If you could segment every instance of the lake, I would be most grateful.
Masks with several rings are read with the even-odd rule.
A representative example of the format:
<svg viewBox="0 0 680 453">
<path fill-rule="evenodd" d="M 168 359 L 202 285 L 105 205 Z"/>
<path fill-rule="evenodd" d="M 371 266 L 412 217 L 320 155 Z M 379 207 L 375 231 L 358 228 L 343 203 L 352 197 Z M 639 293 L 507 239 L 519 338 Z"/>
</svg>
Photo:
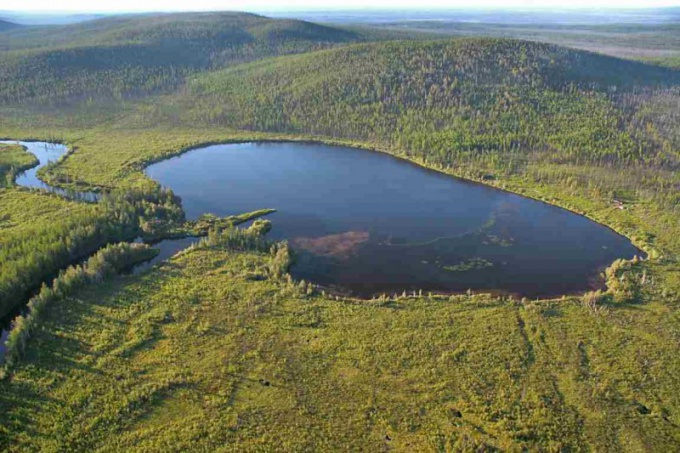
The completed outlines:
<svg viewBox="0 0 680 453">
<path fill-rule="evenodd" d="M 194 219 L 206 212 L 224 216 L 272 207 L 278 211 L 269 217 L 273 222 L 272 239 L 287 239 L 299 257 L 291 270 L 294 277 L 316 283 L 333 290 L 361 297 L 418 290 L 456 294 L 469 290 L 538 298 L 583 292 L 603 285 L 599 273 L 616 258 L 631 258 L 642 253 L 623 236 L 586 218 L 557 207 L 479 184 L 440 174 L 385 154 L 343 147 L 300 143 L 246 143 L 209 146 L 151 165 L 145 173 L 180 196 L 188 217 Z"/>
</svg>

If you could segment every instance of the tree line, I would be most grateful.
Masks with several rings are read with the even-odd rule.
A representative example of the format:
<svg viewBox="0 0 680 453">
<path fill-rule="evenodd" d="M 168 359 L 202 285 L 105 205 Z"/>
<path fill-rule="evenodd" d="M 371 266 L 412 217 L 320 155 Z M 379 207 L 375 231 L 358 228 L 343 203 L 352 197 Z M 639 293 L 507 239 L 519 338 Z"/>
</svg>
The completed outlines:
<svg viewBox="0 0 680 453">
<path fill-rule="evenodd" d="M 105 194 L 100 202 L 88 209 L 75 211 L 64 221 L 29 225 L 31 235 L 24 230 L 6 232 L 0 239 L 0 314 L 6 314 L 23 301 L 42 282 L 54 276 L 58 270 L 92 254 L 106 244 L 131 239 L 139 235 L 154 234 L 154 229 L 162 228 L 164 224 L 177 224 L 184 221 L 184 215 L 177 197 L 171 192 L 155 186 L 122 190 Z"/>
<path fill-rule="evenodd" d="M 23 355 L 26 344 L 34 330 L 38 328 L 47 306 L 64 301 L 76 291 L 90 284 L 97 283 L 118 273 L 138 262 L 148 259 L 154 255 L 155 251 L 144 244 L 119 243 L 107 246 L 88 259 L 84 264 L 72 266 L 61 272 L 52 282 L 50 286 L 43 284 L 40 292 L 28 302 L 28 311 L 26 315 L 20 315 L 15 319 L 5 344 L 2 374 L 4 377 Z"/>
</svg>

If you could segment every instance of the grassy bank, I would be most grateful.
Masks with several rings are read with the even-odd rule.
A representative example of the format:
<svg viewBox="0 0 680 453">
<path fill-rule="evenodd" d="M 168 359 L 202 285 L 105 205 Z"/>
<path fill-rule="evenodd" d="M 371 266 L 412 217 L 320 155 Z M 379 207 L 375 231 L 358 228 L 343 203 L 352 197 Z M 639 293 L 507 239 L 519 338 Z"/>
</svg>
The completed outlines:
<svg viewBox="0 0 680 453">
<path fill-rule="evenodd" d="M 22 171 L 31 168 L 39 163 L 36 157 L 18 145 L 6 145 L 0 143 L 0 187 L 8 187 L 13 185 L 16 175 Z"/>
<path fill-rule="evenodd" d="M 59 276 L 52 281 L 49 286 L 43 285 L 39 293 L 28 301 L 27 305 L 28 311 L 25 315 L 20 315 L 13 321 L 13 325 L 7 339 L 3 356 L 0 361 L 3 365 L 2 374 L 3 378 L 8 376 L 21 358 L 32 333 L 41 326 L 43 313 L 52 305 L 59 304 L 85 286 L 98 283 L 131 267 L 136 264 L 153 258 L 158 252 L 144 244 L 121 243 L 107 246 L 103 248 L 81 265 L 70 267 L 60 272 Z"/>
<path fill-rule="evenodd" d="M 329 300 L 268 271 L 276 258 L 270 252 L 224 247 L 219 240 L 179 255 L 161 268 L 142 275 L 113 280 L 78 292 L 58 306 L 48 308 L 11 380 L 0 384 L 3 447 L 18 449 L 56 449 L 120 451 L 227 449 L 243 451 L 275 448 L 324 450 L 341 448 L 434 451 L 444 449 L 583 449 L 629 451 L 671 449 L 679 442 L 680 404 L 677 393 L 680 364 L 675 345 L 680 324 L 676 301 L 659 298 L 642 305 L 615 305 L 595 312 L 577 299 L 521 304 L 480 296 L 363 301 Z"/>
</svg>

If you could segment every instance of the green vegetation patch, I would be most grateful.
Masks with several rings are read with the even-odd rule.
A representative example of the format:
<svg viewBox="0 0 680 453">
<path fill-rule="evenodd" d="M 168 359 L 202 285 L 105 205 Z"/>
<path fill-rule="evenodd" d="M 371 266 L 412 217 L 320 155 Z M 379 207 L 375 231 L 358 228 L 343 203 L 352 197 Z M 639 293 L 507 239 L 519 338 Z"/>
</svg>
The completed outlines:
<svg viewBox="0 0 680 453">
<path fill-rule="evenodd" d="M 680 295 L 678 80 L 678 71 L 546 45 L 508 40 L 464 40 L 430 43 L 387 43 L 351 46 L 206 71 L 216 66 L 188 66 L 173 73 L 163 61 L 159 73 L 140 64 L 168 36 L 194 29 L 202 40 L 210 27 L 163 25 L 159 28 L 126 27 L 98 42 L 54 35 L 65 45 L 26 35 L 25 49 L 1 57 L 0 95 L 11 102 L 0 109 L 0 135 L 67 142 L 74 152 L 42 176 L 55 185 L 121 191 L 100 205 L 70 202 L 54 196 L 12 188 L 0 190 L 0 310 L 23 299 L 19 293 L 41 282 L 77 257 L 122 236 L 160 234 L 187 228 L 173 193 L 162 192 L 141 173 L 145 165 L 205 144 L 257 140 L 315 140 L 386 151 L 428 167 L 566 207 L 614 228 L 645 249 L 652 260 L 615 263 L 606 273 L 608 292 L 527 304 L 486 295 L 357 301 L 323 296 L 308 284 L 289 279 L 287 249 L 228 227 L 236 222 L 206 217 L 193 226 L 198 229 L 227 228 L 153 271 L 84 288 L 47 307 L 10 379 L 0 383 L 0 449 L 17 450 L 326 450 L 552 450 L 673 451 L 680 442 L 680 360 L 677 353 Z M 110 65 L 114 55 L 135 64 L 125 71 L 107 66 L 74 71 L 82 60 L 101 50 Z M 244 61 L 311 48 L 291 47 L 231 49 Z M 250 31 L 256 39 L 272 39 L 287 32 L 266 24 Z M 20 79 L 35 62 L 37 78 Z M 40 102 L 40 112 L 29 109 L 24 101 Z M 134 101 L 157 90 L 168 94 Z M 270 224 L 260 220 L 255 228 L 265 232 Z"/>
<path fill-rule="evenodd" d="M 178 87 L 188 75 L 213 68 L 225 67 L 266 57 L 310 51 L 369 39 L 368 34 L 296 20 L 273 19 L 252 14 L 225 12 L 205 13 L 136 15 L 109 18 L 55 27 L 33 27 L 16 30 L 8 41 L 0 43 L 0 100 L 1 104 L 28 105 L 54 105 L 65 102 L 102 99 L 128 99 L 171 90 Z"/>
<path fill-rule="evenodd" d="M 88 285 L 99 283 L 104 279 L 130 268 L 137 263 L 148 260 L 157 255 L 158 251 L 150 248 L 145 244 L 121 243 L 105 247 L 87 260 L 84 264 L 77 266 L 72 266 L 61 272 L 58 277 L 51 282 L 50 286 L 43 285 L 39 293 L 28 302 L 27 307 L 28 313 L 19 316 L 13 321 L 0 362 L 4 365 L 2 372 L 2 378 L 6 378 L 23 354 L 31 334 L 35 329 L 39 328 L 43 314 L 48 306 L 58 304 L 78 290 Z"/>
<path fill-rule="evenodd" d="M 452 449 L 584 449 L 628 451 L 673 449 L 679 440 L 680 402 L 677 391 L 680 365 L 673 336 L 680 324 L 670 299 L 642 305 L 612 306 L 596 313 L 575 299 L 521 305 L 485 296 L 358 301 L 326 299 L 304 284 L 294 283 L 273 268 L 279 254 L 240 235 L 213 238 L 144 275 L 124 277 L 82 290 L 56 306 L 46 307 L 44 321 L 27 346 L 26 353 L 10 379 L 0 383 L 2 448 L 148 451 L 172 448 L 195 450 L 251 450 L 263 449 L 312 450 L 348 448 L 358 450 L 388 448 L 402 451 Z"/>
<path fill-rule="evenodd" d="M 32 154 L 28 152 L 20 145 L 8 145 L 0 143 L 0 187 L 8 187 L 14 185 L 14 179 L 19 172 L 31 168 L 39 163 L 36 157 Z"/>
<path fill-rule="evenodd" d="M 71 201 L 58 196 L 36 191 L 9 189 L 0 191 L 0 278 L 0 314 L 5 315 L 22 302 L 43 283 L 55 277 L 60 270 L 81 259 L 86 258 L 108 243 L 129 240 L 146 233 L 153 234 L 155 225 L 175 224 L 183 222 L 183 214 L 172 194 L 153 186 L 145 188 L 129 188 L 124 192 L 108 194 L 100 203 L 94 204 Z"/>
<path fill-rule="evenodd" d="M 479 270 L 490 267 L 491 267 L 495 264 L 483 258 L 478 257 L 474 257 L 461 262 L 455 265 L 445 265 L 441 268 L 450 272 L 463 272 L 473 270 Z"/>
</svg>

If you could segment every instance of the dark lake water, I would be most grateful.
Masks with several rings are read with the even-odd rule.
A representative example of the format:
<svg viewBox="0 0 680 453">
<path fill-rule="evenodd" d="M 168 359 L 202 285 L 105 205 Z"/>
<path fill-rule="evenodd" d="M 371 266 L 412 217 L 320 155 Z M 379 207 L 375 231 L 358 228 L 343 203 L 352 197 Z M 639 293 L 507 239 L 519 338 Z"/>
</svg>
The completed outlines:
<svg viewBox="0 0 680 453">
<path fill-rule="evenodd" d="M 379 294 L 416 290 L 439 292 L 489 291 L 532 297 L 548 297 L 585 291 L 602 285 L 598 274 L 616 258 L 629 258 L 641 253 L 628 240 L 609 229 L 585 218 L 556 207 L 478 184 L 446 176 L 383 154 L 355 149 L 314 144 L 288 143 L 249 143 L 210 146 L 149 166 L 148 175 L 181 196 L 188 218 L 195 218 L 207 212 L 223 216 L 265 208 L 274 208 L 272 239 L 287 239 L 300 257 L 291 271 L 295 277 L 363 297 Z"/>
</svg>

